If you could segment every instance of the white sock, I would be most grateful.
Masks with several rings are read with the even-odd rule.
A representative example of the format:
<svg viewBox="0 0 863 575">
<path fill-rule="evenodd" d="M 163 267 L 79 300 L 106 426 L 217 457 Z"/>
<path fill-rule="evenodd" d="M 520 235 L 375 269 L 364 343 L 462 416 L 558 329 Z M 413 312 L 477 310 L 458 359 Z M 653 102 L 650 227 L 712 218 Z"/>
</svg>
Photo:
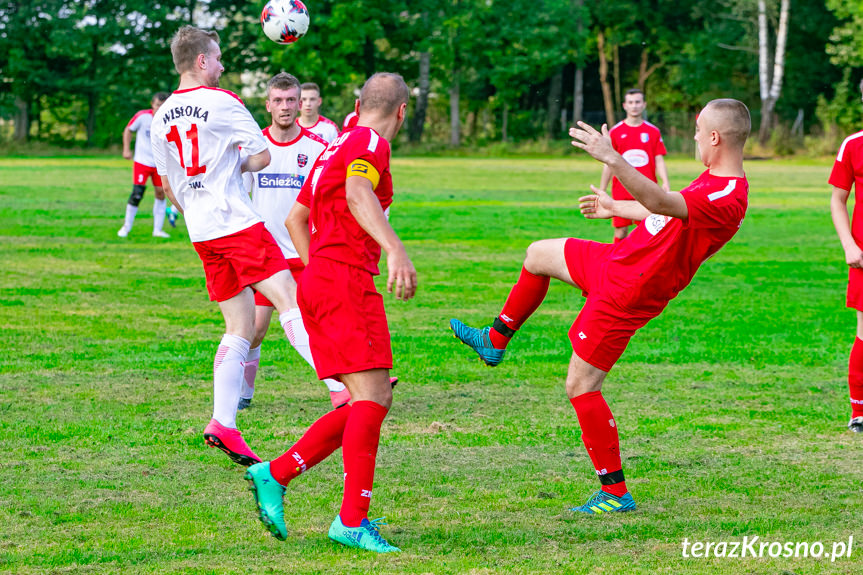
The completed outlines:
<svg viewBox="0 0 863 575">
<path fill-rule="evenodd" d="M 223 426 L 236 429 L 236 416 L 238 403 L 243 380 L 243 364 L 249 352 L 250 342 L 239 336 L 224 334 L 220 344 L 214 362 L 214 404 L 213 417 Z"/>
<path fill-rule="evenodd" d="M 304 326 L 299 308 L 292 308 L 286 312 L 279 315 L 279 321 L 283 328 L 289 341 L 294 348 L 307 362 L 313 368 L 315 367 L 310 348 L 308 334 Z M 344 384 L 332 379 L 326 379 L 324 382 L 330 392 L 338 392 L 345 389 Z"/>
<path fill-rule="evenodd" d="M 166 200 L 155 199 L 153 208 L 154 224 L 153 232 L 162 231 L 166 215 Z"/>
<path fill-rule="evenodd" d="M 124 225 L 125 229 L 131 230 L 139 207 L 126 203 L 126 209 Z"/>
<path fill-rule="evenodd" d="M 244 374 L 243 383 L 240 394 L 240 398 L 251 400 L 253 398 L 256 374 L 258 370 L 261 351 L 261 345 L 250 349 L 248 354 L 244 363 Z"/>
</svg>

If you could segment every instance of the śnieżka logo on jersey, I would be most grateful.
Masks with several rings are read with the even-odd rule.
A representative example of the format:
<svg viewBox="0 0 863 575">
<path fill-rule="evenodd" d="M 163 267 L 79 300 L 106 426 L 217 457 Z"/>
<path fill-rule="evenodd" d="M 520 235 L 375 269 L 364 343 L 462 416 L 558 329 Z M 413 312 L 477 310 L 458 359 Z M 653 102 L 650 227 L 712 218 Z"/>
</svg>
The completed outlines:
<svg viewBox="0 0 863 575">
<path fill-rule="evenodd" d="M 293 188 L 297 189 L 301 188 L 305 180 L 305 176 L 297 174 L 288 174 L 268 173 L 266 174 L 258 173 L 258 184 L 259 188 Z"/>
</svg>

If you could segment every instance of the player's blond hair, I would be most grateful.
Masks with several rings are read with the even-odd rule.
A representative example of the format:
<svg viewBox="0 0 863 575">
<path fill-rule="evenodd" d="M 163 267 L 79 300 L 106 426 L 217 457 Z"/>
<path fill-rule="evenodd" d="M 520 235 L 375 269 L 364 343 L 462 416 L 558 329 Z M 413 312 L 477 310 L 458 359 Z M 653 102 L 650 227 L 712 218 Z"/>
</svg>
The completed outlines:
<svg viewBox="0 0 863 575">
<path fill-rule="evenodd" d="M 368 79 L 361 90 L 359 99 L 361 112 L 366 111 L 377 111 L 383 115 L 388 116 L 395 113 L 401 105 L 407 103 L 409 98 L 409 90 L 401 75 L 393 73 L 376 73 Z"/>
<path fill-rule="evenodd" d="M 200 29 L 186 24 L 176 32 L 171 42 L 171 52 L 176 71 L 181 74 L 192 70 L 200 54 L 209 54 L 211 47 L 211 41 L 219 44 L 219 36 L 215 31 Z"/>
<path fill-rule="evenodd" d="M 298 97 L 302 90 L 299 80 L 294 76 L 285 72 L 280 72 L 270 79 L 267 85 L 267 97 L 269 98 L 271 90 L 275 89 L 282 90 L 287 90 L 293 87 L 296 87 L 298 91 Z"/>
<path fill-rule="evenodd" d="M 715 114 L 716 128 L 720 135 L 728 139 L 732 145 L 742 147 L 745 143 L 751 131 L 751 120 L 750 113 L 746 105 L 735 99 L 726 98 L 711 100 L 704 108 L 710 107 Z"/>
</svg>

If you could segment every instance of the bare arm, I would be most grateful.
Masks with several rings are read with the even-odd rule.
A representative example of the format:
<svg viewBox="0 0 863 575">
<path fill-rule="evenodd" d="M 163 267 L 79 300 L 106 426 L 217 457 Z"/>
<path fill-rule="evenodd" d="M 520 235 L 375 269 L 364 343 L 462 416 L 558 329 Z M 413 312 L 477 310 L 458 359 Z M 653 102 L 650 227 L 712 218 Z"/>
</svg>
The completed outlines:
<svg viewBox="0 0 863 575">
<path fill-rule="evenodd" d="M 304 265 L 308 265 L 309 257 L 310 234 L 308 225 L 310 213 L 310 209 L 306 206 L 298 202 L 295 202 L 285 221 L 285 225 L 289 232 L 292 242 Z"/>
<path fill-rule="evenodd" d="M 612 177 L 610 169 L 607 165 L 603 165 L 603 169 L 602 171 L 599 189 L 605 192 L 608 192 L 608 187 Z"/>
<path fill-rule="evenodd" d="M 650 215 L 649 211 L 637 201 L 625 200 L 614 200 L 603 190 L 590 186 L 594 194 L 579 197 L 579 208 L 584 217 L 590 219 L 608 219 L 612 217 L 618 217 L 632 220 L 641 221 Z"/>
<path fill-rule="evenodd" d="M 270 164 L 271 158 L 269 150 L 266 149 L 257 154 L 245 157 L 241 164 L 241 172 L 256 172 L 266 167 Z"/>
<path fill-rule="evenodd" d="M 578 122 L 579 128 L 572 128 L 569 133 L 574 139 L 572 145 L 588 152 L 593 158 L 606 164 L 631 195 L 651 213 L 659 214 L 684 219 L 688 218 L 688 208 L 682 195 L 678 192 L 666 192 L 656 183 L 641 174 L 613 149 L 609 138 L 607 125 L 603 125 L 601 133 L 584 122 Z"/>
<path fill-rule="evenodd" d="M 387 291 L 392 294 L 394 285 L 396 298 L 406 300 L 414 296 L 417 286 L 416 272 L 401 241 L 388 222 L 375 193 L 371 181 L 361 176 L 353 176 L 346 179 L 346 198 L 349 209 L 359 224 L 381 247 L 387 254 L 388 279 L 387 284 Z"/>
<path fill-rule="evenodd" d="M 664 157 L 665 156 L 660 155 L 656 156 L 655 155 L 656 171 L 662 183 L 661 186 L 666 193 L 670 192 L 670 187 L 666 163 L 665 164 Z"/>
<path fill-rule="evenodd" d="M 123 133 L 123 149 L 122 154 L 123 158 L 128 160 L 133 158 L 133 153 L 132 155 L 131 148 L 132 132 L 127 126 Z"/>
<path fill-rule="evenodd" d="M 831 216 L 842 246 L 845 252 L 846 262 L 850 267 L 857 268 L 863 267 L 863 251 L 857 245 L 852 235 L 851 230 L 850 220 L 847 208 L 847 202 L 850 192 L 834 186 L 831 198 Z"/>
<path fill-rule="evenodd" d="M 167 175 L 160 175 L 160 179 L 162 184 L 162 188 L 164 192 L 170 201 L 172 205 L 176 207 L 181 214 L 185 214 L 183 208 L 179 202 L 176 199 L 167 177 Z"/>
</svg>

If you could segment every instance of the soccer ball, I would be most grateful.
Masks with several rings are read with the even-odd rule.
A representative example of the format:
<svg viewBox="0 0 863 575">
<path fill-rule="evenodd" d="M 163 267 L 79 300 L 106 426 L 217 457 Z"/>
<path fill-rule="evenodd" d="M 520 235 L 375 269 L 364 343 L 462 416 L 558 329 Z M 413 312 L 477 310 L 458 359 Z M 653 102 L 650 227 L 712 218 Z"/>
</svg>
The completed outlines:
<svg viewBox="0 0 863 575">
<path fill-rule="evenodd" d="M 261 23 L 264 34 L 271 40 L 280 44 L 290 44 L 295 42 L 307 33 L 310 21 L 309 13 L 302 0 L 269 0 L 263 9 L 261 16 Z"/>
</svg>

